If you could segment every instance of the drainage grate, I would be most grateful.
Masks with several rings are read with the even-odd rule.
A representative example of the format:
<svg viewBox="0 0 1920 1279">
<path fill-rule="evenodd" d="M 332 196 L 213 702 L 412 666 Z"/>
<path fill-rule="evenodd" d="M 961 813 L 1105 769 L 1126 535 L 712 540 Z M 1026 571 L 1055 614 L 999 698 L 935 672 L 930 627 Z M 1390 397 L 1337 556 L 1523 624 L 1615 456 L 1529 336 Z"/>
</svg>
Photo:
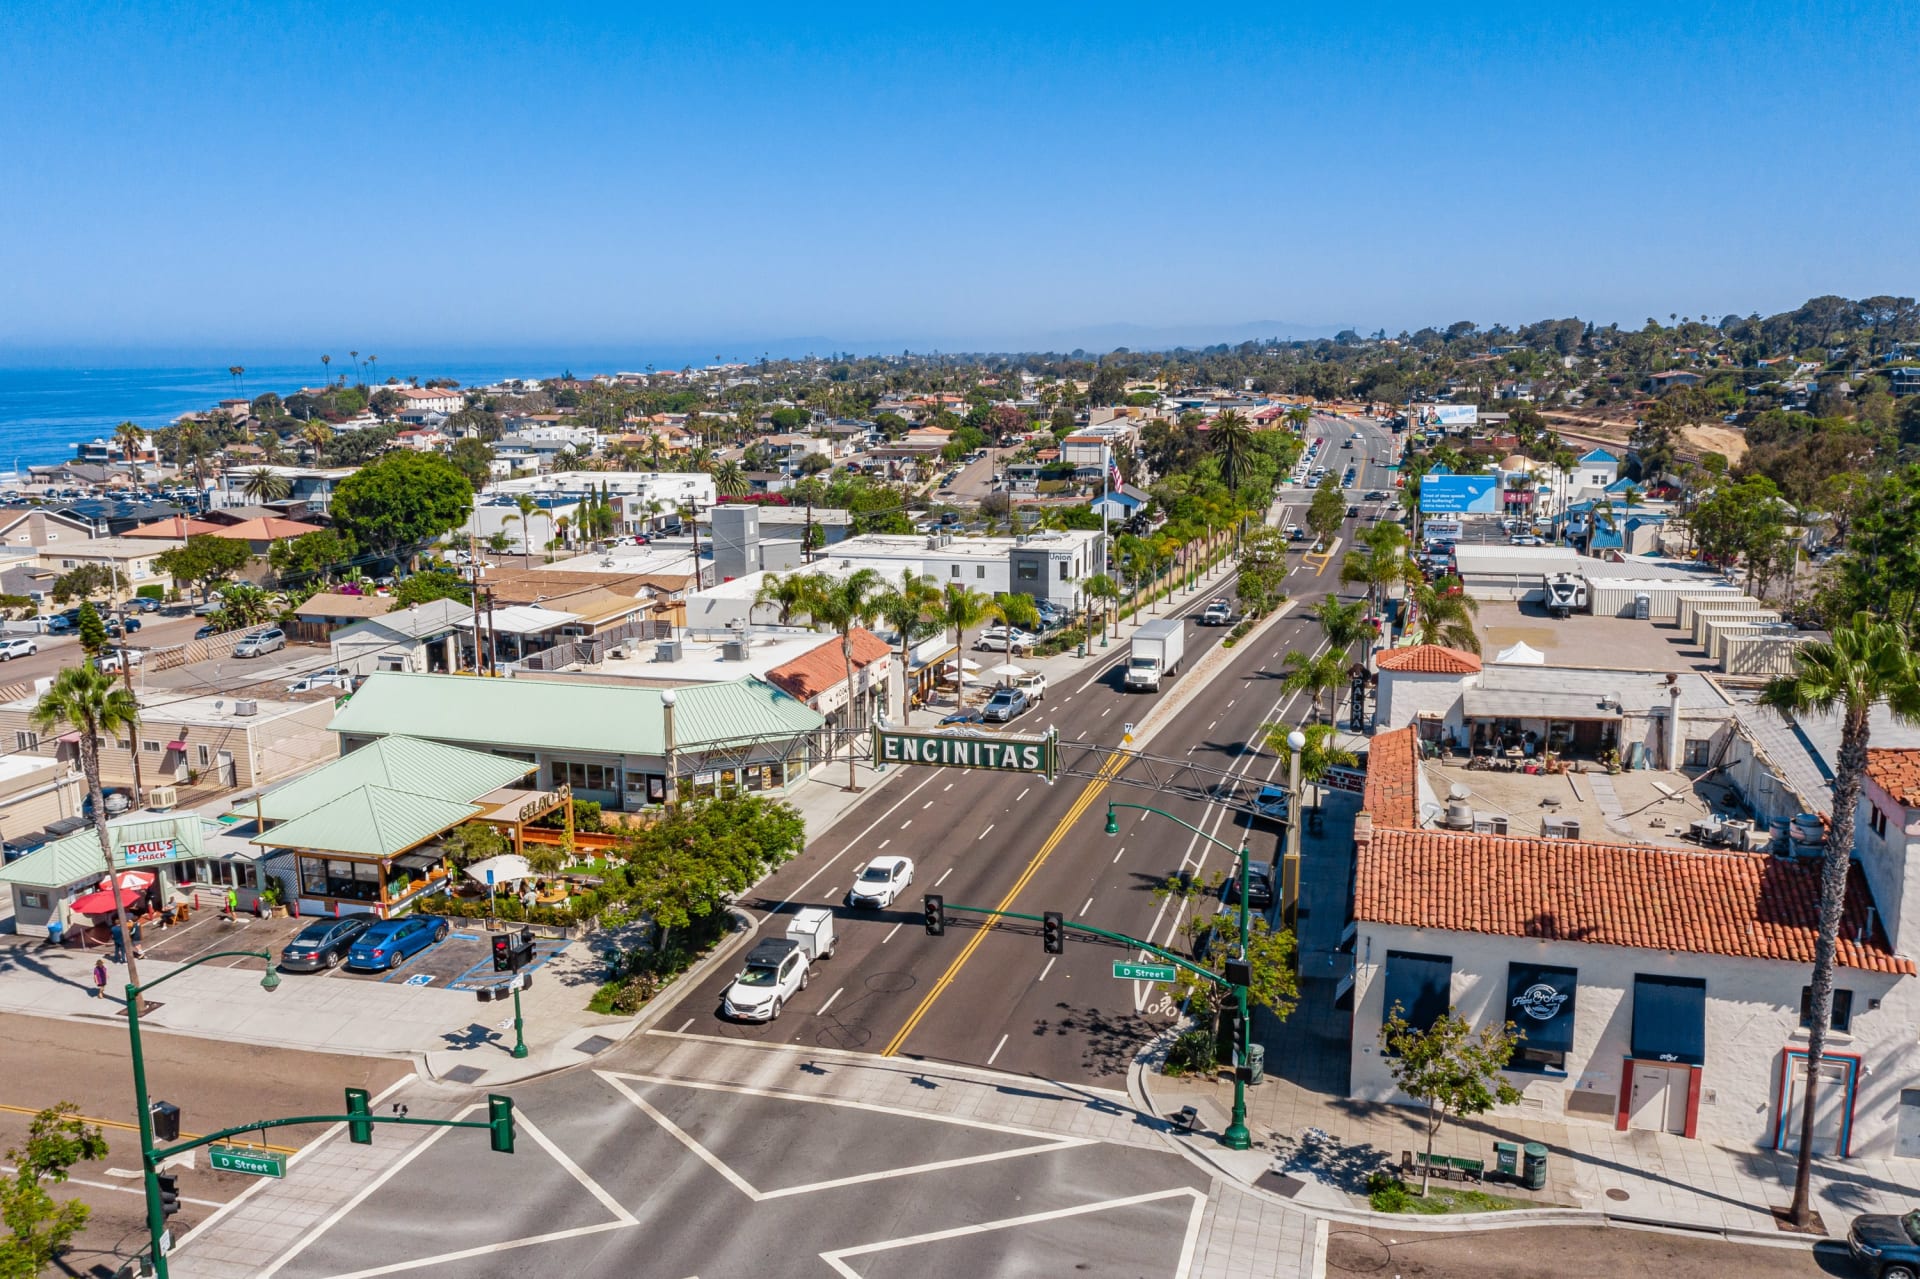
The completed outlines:
<svg viewBox="0 0 1920 1279">
<path fill-rule="evenodd" d="M 1304 1180 L 1274 1171 L 1268 1171 L 1260 1176 L 1255 1183 L 1256 1187 L 1289 1198 L 1295 1197 L 1307 1184 Z"/>
<path fill-rule="evenodd" d="M 615 1041 L 601 1035 L 594 1035 L 575 1045 L 576 1051 L 592 1055 L 600 1053 L 613 1046 Z"/>
<path fill-rule="evenodd" d="M 1607 1199 L 1618 1202 L 1624 1202 L 1629 1200 L 1630 1196 L 1629 1192 L 1623 1189 L 1617 1188 L 1610 1188 L 1605 1192 Z"/>
<path fill-rule="evenodd" d="M 448 1070 L 441 1076 L 443 1080 L 465 1085 L 475 1083 L 484 1077 L 485 1072 L 481 1068 L 465 1065 L 461 1065 Z"/>
</svg>

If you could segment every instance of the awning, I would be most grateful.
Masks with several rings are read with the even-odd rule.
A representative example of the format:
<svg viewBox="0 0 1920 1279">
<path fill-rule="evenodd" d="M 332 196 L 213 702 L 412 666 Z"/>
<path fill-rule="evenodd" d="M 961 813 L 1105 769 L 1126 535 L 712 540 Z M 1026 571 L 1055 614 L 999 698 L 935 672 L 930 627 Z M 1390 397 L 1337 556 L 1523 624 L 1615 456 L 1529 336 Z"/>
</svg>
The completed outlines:
<svg viewBox="0 0 1920 1279">
<path fill-rule="evenodd" d="M 187 742 L 183 739 L 176 739 L 168 741 L 165 745 L 165 749 L 170 752 L 184 752 L 187 746 Z"/>
<path fill-rule="evenodd" d="M 1612 699 L 1593 695 L 1550 690 L 1467 689 L 1462 694 L 1461 705 L 1463 718 L 1471 719 L 1619 720 L 1621 713 Z"/>
<path fill-rule="evenodd" d="M 1658 976 L 1635 975 L 1631 1055 L 1639 1059 L 1700 1065 L 1704 1063 L 1705 1033 L 1705 980 Z"/>
<path fill-rule="evenodd" d="M 78 744 L 81 739 L 81 734 L 77 731 L 71 731 L 60 735 L 57 740 L 60 744 Z"/>
<path fill-rule="evenodd" d="M 1451 1000 L 1450 991 L 1452 964 L 1451 957 L 1405 952 L 1389 951 L 1386 958 L 1384 1012 L 1390 1014 L 1398 1005 L 1402 1019 L 1415 1029 L 1426 1030 L 1448 1011 Z"/>
<path fill-rule="evenodd" d="M 71 907 L 75 913 L 98 916 L 110 915 L 115 912 L 114 894 L 109 890 L 88 893 L 72 900 Z M 142 890 L 127 888 L 120 891 L 120 903 L 130 909 L 139 902 L 142 896 Z"/>
<path fill-rule="evenodd" d="M 1568 1053 L 1572 1051 L 1578 975 L 1576 969 L 1528 963 L 1510 963 L 1509 969 L 1506 1018 L 1525 1034 L 1524 1047 L 1540 1051 Z"/>
<path fill-rule="evenodd" d="M 1494 659 L 1495 664 L 1504 665 L 1543 665 L 1545 660 L 1544 654 L 1521 641 L 1499 652 Z"/>
<path fill-rule="evenodd" d="M 393 860 L 393 866 L 400 869 L 419 870 L 428 869 L 442 862 L 443 854 L 433 852 L 417 851 L 403 854 Z"/>
</svg>

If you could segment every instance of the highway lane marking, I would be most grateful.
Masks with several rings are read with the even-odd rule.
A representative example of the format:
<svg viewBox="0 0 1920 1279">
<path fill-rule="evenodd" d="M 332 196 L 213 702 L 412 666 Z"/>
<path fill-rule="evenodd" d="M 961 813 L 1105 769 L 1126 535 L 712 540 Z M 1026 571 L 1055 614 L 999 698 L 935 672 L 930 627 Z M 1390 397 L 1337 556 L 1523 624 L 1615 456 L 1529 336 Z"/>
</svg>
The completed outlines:
<svg viewBox="0 0 1920 1279">
<path fill-rule="evenodd" d="M 881 944 L 883 945 L 890 941 L 893 937 L 904 925 L 904 921 L 895 925 L 882 940 Z"/>
<path fill-rule="evenodd" d="M 876 851 L 883 850 L 891 843 L 891 839 L 889 838 L 884 840 L 877 846 Z"/>
<path fill-rule="evenodd" d="M 1057 961 L 1058 956 L 1054 956 L 1049 958 L 1038 977 L 1036 981 L 1044 981 Z"/>
<path fill-rule="evenodd" d="M 949 867 L 933 885 L 936 889 L 949 876 L 953 873 L 954 867 Z"/>
<path fill-rule="evenodd" d="M 1009 1034 L 1003 1034 L 995 1048 L 986 1061 L 986 1065 L 991 1067 L 1002 1049 L 1004 1048 L 1009 1038 Z"/>
<path fill-rule="evenodd" d="M 1084 904 L 1080 915 L 1083 919 L 1087 917 L 1094 899 L 1091 895 Z"/>
<path fill-rule="evenodd" d="M 976 842 L 984 840 L 994 827 L 994 823 L 990 823 L 988 827 L 978 836 Z"/>
<path fill-rule="evenodd" d="M 1130 761 L 1131 756 L 1116 752 L 1101 767 L 1056 826 L 996 907 L 1000 911 L 1008 910 L 1066 835 L 1108 785 L 1111 778 Z M 977 930 L 881 1052 L 882 1056 L 896 1056 L 901 1046 L 992 930 L 991 925 Z"/>
<path fill-rule="evenodd" d="M 817 1012 L 815 1016 L 825 1016 L 828 1010 L 834 1002 L 844 991 L 844 986 L 833 992 Z"/>
<path fill-rule="evenodd" d="M 767 914 L 768 918 L 779 913 L 797 898 L 820 876 L 830 869 L 862 840 L 886 820 L 900 806 L 941 775 L 936 771 L 929 771 L 925 779 L 904 795 L 856 836 L 837 854 L 819 868 Z"/>
</svg>

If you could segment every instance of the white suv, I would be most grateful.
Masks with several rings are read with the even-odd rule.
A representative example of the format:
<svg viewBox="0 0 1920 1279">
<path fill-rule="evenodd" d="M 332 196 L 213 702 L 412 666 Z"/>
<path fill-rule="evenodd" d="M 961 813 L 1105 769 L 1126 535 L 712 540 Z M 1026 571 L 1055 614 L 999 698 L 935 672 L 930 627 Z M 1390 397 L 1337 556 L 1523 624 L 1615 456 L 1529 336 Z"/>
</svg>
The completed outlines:
<svg viewBox="0 0 1920 1279">
<path fill-rule="evenodd" d="M 0 639 L 0 661 L 7 661 L 17 657 L 31 656 L 37 652 L 37 645 L 33 640 L 22 638 Z"/>
<path fill-rule="evenodd" d="M 787 1002 L 810 983 L 810 965 L 798 942 L 785 938 L 767 938 L 757 943 L 747 955 L 745 966 L 724 992 L 722 1008 L 726 1016 L 740 1021 L 769 1022 L 778 1017 Z"/>
</svg>

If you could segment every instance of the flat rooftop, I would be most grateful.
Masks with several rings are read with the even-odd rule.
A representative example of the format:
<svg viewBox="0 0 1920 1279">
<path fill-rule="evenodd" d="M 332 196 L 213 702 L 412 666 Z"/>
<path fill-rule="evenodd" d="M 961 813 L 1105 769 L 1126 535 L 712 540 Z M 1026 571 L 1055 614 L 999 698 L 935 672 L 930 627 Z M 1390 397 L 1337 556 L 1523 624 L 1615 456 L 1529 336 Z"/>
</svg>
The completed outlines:
<svg viewBox="0 0 1920 1279">
<path fill-rule="evenodd" d="M 631 656 L 590 665 L 577 664 L 562 669 L 588 677 L 662 685 L 732 682 L 747 677 L 764 679 L 768 672 L 836 639 L 816 631 L 792 629 L 750 631 L 747 656 L 743 659 L 727 659 L 719 642 L 680 640 L 682 656 L 676 661 L 656 661 L 660 640 L 627 644 Z"/>
<path fill-rule="evenodd" d="M 1672 624 L 1577 613 L 1559 621 L 1549 616 L 1541 603 L 1481 600 L 1475 628 L 1481 639 L 1483 659 L 1491 666 L 1496 654 L 1522 641 L 1543 654 L 1545 666 L 1595 669 L 1636 670 L 1659 673 L 1711 672 L 1718 669 L 1707 654 L 1692 645 L 1691 635 Z"/>
<path fill-rule="evenodd" d="M 1429 760 L 1420 763 L 1433 796 L 1443 807 L 1455 786 L 1463 788 L 1477 816 L 1502 815 L 1508 818 L 1510 836 L 1541 837 L 1543 820 L 1578 819 L 1581 840 L 1623 844 L 1685 844 L 1681 837 L 1691 822 L 1715 812 L 1725 817 L 1741 817 L 1745 811 L 1730 787 L 1713 781 L 1702 785 L 1684 771 L 1630 770 L 1613 775 L 1572 773 L 1535 775 L 1470 770 L 1455 764 Z M 1596 780 L 1611 786 L 1612 799 L 1603 799 L 1604 787 L 1596 788 Z M 1423 812 L 1427 825 L 1439 825 L 1439 816 Z"/>
</svg>

